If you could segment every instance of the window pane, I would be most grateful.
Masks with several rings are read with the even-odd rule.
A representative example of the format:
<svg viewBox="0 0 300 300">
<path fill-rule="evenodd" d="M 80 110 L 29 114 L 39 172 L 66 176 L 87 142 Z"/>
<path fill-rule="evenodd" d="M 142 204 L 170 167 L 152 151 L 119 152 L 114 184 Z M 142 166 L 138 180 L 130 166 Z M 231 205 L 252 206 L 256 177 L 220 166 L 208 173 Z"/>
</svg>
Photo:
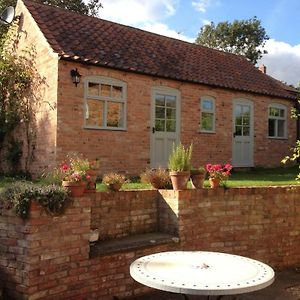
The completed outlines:
<svg viewBox="0 0 300 300">
<path fill-rule="evenodd" d="M 279 111 L 280 117 L 285 117 L 285 113 L 284 109 L 280 109 Z"/>
<path fill-rule="evenodd" d="M 155 110 L 155 117 L 160 119 L 164 119 L 165 117 L 165 108 L 163 107 L 156 107 Z"/>
<path fill-rule="evenodd" d="M 169 119 L 176 119 L 176 109 L 168 108 L 166 110 L 166 118 Z"/>
<path fill-rule="evenodd" d="M 248 117 L 244 117 L 243 120 L 243 125 L 249 126 L 250 124 L 250 118 Z"/>
<path fill-rule="evenodd" d="M 283 120 L 278 120 L 277 123 L 278 128 L 277 129 L 278 131 L 277 136 L 280 137 L 284 137 L 285 135 L 284 133 L 285 129 L 284 131 L 285 125 L 285 121 Z"/>
<path fill-rule="evenodd" d="M 279 110 L 278 108 L 274 107 L 270 107 L 269 112 L 270 112 L 270 116 L 279 116 L 280 115 Z"/>
<path fill-rule="evenodd" d="M 111 97 L 111 85 L 101 84 L 101 96 L 110 97 Z"/>
<path fill-rule="evenodd" d="M 94 83 L 90 82 L 88 84 L 88 95 L 91 96 L 99 96 L 99 89 L 100 85 L 98 83 Z"/>
<path fill-rule="evenodd" d="M 205 110 L 213 110 L 213 101 L 209 100 L 203 100 L 202 103 L 202 109 Z"/>
<path fill-rule="evenodd" d="M 201 121 L 201 129 L 204 130 L 209 131 L 213 131 L 213 116 L 215 116 L 211 113 L 204 113 L 203 111 Z"/>
<path fill-rule="evenodd" d="M 235 108 L 235 116 L 238 117 L 242 116 L 242 109 L 241 105 L 236 105 Z"/>
<path fill-rule="evenodd" d="M 243 136 L 250 136 L 250 127 L 248 127 L 244 126 L 243 129 Z"/>
<path fill-rule="evenodd" d="M 165 131 L 165 120 L 156 120 L 155 123 L 155 130 L 158 131 Z"/>
<path fill-rule="evenodd" d="M 112 102 L 108 102 L 107 105 L 107 126 L 110 127 L 123 127 L 123 118 L 122 120 L 123 112 L 123 105 L 122 103 Z"/>
<path fill-rule="evenodd" d="M 176 130 L 176 121 L 174 120 L 167 120 L 166 123 L 166 131 L 169 132 L 175 132 Z"/>
<path fill-rule="evenodd" d="M 176 108 L 176 97 L 174 96 L 167 96 L 165 97 L 166 101 L 166 105 L 167 107 Z"/>
<path fill-rule="evenodd" d="M 165 99 L 164 95 L 157 94 L 156 97 L 156 106 L 165 106 Z"/>
<path fill-rule="evenodd" d="M 238 117 L 236 117 L 236 125 L 242 125 L 242 117 L 240 116 Z"/>
<path fill-rule="evenodd" d="M 242 136 L 242 126 L 236 126 L 235 129 L 235 135 L 238 136 Z"/>
<path fill-rule="evenodd" d="M 275 137 L 275 120 L 273 119 L 269 119 L 269 131 L 268 129 L 269 133 L 270 138 L 271 137 Z"/>
<path fill-rule="evenodd" d="M 122 87 L 118 86 L 112 86 L 112 97 L 117 99 L 121 99 L 122 97 Z"/>
<path fill-rule="evenodd" d="M 91 126 L 101 127 L 104 125 L 103 122 L 103 111 L 104 105 L 103 101 L 88 99 L 90 100 L 87 100 L 86 121 L 86 125 Z"/>
</svg>

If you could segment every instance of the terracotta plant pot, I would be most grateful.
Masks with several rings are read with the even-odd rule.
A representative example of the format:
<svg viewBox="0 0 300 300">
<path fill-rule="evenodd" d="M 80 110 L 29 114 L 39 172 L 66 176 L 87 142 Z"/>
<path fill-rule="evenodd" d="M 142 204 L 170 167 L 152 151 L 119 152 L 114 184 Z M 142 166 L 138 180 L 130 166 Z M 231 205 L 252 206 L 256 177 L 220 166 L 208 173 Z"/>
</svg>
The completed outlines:
<svg viewBox="0 0 300 300">
<path fill-rule="evenodd" d="M 62 181 L 62 186 L 66 187 L 71 192 L 71 196 L 74 197 L 79 197 L 83 196 L 86 185 L 86 183 L 84 182 L 76 182 Z"/>
<path fill-rule="evenodd" d="M 199 189 L 203 188 L 203 186 L 205 178 L 205 174 L 191 174 L 192 185 L 195 189 Z"/>
<path fill-rule="evenodd" d="M 97 174 L 98 174 L 97 170 L 91 169 L 86 171 L 86 174 L 90 176 L 90 178 L 87 182 L 86 186 L 85 193 L 95 193 L 96 191 L 96 184 Z"/>
<path fill-rule="evenodd" d="M 110 191 L 119 191 L 121 189 L 122 185 L 122 183 L 116 183 L 112 184 L 108 184 L 107 186 Z"/>
<path fill-rule="evenodd" d="M 220 186 L 220 179 L 213 178 L 209 178 L 209 181 L 211 188 L 216 188 Z"/>
<path fill-rule="evenodd" d="M 183 190 L 187 189 L 187 185 L 190 177 L 190 171 L 182 171 L 180 172 L 172 171 L 169 173 L 171 178 L 172 184 L 174 190 Z"/>
</svg>

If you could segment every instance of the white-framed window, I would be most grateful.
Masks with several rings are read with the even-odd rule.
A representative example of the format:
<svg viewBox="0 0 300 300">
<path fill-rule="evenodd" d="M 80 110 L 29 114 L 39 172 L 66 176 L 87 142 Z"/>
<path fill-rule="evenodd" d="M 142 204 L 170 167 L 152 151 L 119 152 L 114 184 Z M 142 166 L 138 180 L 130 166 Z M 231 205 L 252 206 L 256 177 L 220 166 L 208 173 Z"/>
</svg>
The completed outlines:
<svg viewBox="0 0 300 300">
<path fill-rule="evenodd" d="M 126 113 L 127 91 L 127 86 L 125 82 L 111 78 L 99 76 L 90 76 L 85 79 L 85 110 L 84 127 L 86 128 L 97 129 L 126 130 Z"/>
<path fill-rule="evenodd" d="M 203 132 L 211 133 L 215 132 L 215 100 L 213 97 L 207 96 L 203 96 L 202 98 L 201 96 L 200 107 L 200 131 Z"/>
<path fill-rule="evenodd" d="M 268 136 L 271 138 L 286 138 L 287 134 L 287 109 L 284 105 L 280 104 L 270 104 L 268 110 Z"/>
</svg>

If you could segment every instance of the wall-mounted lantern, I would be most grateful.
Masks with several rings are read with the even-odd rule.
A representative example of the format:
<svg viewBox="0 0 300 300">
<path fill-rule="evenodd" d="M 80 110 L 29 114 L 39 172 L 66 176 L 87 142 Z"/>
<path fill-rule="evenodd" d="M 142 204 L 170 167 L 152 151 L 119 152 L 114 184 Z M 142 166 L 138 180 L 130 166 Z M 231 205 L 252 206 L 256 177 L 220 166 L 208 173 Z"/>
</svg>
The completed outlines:
<svg viewBox="0 0 300 300">
<path fill-rule="evenodd" d="M 81 77 L 80 73 L 79 73 L 77 68 L 72 70 L 71 69 L 70 74 L 72 78 L 72 82 L 75 84 L 76 88 L 77 86 L 80 82 L 80 77 Z"/>
</svg>

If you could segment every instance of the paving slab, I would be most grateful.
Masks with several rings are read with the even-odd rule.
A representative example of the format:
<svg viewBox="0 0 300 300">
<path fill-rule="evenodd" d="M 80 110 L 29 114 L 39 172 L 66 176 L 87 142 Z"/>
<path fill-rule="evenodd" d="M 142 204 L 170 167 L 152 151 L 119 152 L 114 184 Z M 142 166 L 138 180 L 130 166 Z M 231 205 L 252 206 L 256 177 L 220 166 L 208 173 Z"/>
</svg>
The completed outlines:
<svg viewBox="0 0 300 300">
<path fill-rule="evenodd" d="M 264 289 L 255 292 L 233 296 L 226 296 L 222 297 L 222 300 L 300 300 L 300 268 L 291 268 L 279 271 L 275 271 L 275 279 L 274 283 L 270 286 Z M 155 290 L 153 290 L 147 294 L 141 296 L 128 298 L 128 299 L 133 300 L 184 300 L 184 296 L 167 292 L 163 292 Z M 209 298 L 205 296 L 188 296 L 188 300 L 206 300 Z"/>
</svg>

